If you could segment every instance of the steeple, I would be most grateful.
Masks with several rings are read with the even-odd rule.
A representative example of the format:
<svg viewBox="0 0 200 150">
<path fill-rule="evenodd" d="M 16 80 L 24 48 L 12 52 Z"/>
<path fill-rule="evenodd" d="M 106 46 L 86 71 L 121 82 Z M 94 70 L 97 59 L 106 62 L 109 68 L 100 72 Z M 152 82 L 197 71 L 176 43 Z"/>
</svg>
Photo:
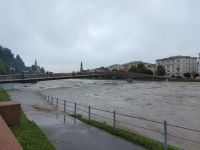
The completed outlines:
<svg viewBox="0 0 200 150">
<path fill-rule="evenodd" d="M 83 65 L 81 60 L 80 71 L 81 73 L 83 70 Z"/>
<path fill-rule="evenodd" d="M 35 66 L 37 66 L 37 62 L 35 58 Z"/>
</svg>

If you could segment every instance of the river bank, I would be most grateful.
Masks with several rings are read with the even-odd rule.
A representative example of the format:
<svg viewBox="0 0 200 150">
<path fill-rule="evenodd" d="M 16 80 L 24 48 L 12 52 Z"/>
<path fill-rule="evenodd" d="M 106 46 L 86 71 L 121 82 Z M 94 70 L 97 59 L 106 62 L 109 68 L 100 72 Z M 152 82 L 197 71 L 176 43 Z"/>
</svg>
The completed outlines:
<svg viewBox="0 0 200 150">
<path fill-rule="evenodd" d="M 9 95 L 18 102 L 22 104 L 22 107 L 29 119 L 34 121 L 42 130 L 48 137 L 55 146 L 57 150 L 92 150 L 96 149 L 101 150 L 109 150 L 113 149 L 118 150 L 124 149 L 129 150 L 135 149 L 140 150 L 145 150 L 145 149 L 128 141 L 112 135 L 104 131 L 88 125 L 68 115 L 65 115 L 65 122 L 63 122 L 63 113 L 57 111 L 53 105 L 46 103 L 42 95 L 36 92 L 27 90 L 28 91 L 18 90 L 9 90 Z"/>
<path fill-rule="evenodd" d="M 10 127 L 12 131 L 22 146 L 24 150 L 37 150 L 35 149 L 42 150 L 55 150 L 54 146 L 52 144 L 47 138 L 38 126 L 33 122 L 28 120 L 28 119 L 24 113 L 22 111 L 21 116 L 20 127 L 14 126 Z M 0 102 L 3 101 L 7 101 L 11 100 L 9 96 L 6 91 L 1 88 L 0 89 Z"/>
</svg>

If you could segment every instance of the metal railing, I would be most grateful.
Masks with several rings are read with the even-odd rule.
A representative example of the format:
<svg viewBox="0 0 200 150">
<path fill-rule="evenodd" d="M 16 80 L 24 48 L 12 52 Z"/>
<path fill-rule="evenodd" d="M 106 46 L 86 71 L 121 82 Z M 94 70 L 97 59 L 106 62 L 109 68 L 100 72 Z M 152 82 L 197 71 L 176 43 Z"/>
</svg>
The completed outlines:
<svg viewBox="0 0 200 150">
<path fill-rule="evenodd" d="M 75 102 L 73 102 L 49 96 L 44 96 L 45 100 L 49 103 L 55 105 L 57 110 L 60 110 L 65 113 L 76 115 L 80 115 L 84 118 L 91 120 L 91 118 L 94 120 L 100 121 L 112 126 L 115 128 L 121 128 L 130 132 L 137 133 L 141 135 L 148 136 L 148 134 L 147 134 L 141 131 L 145 130 L 151 133 L 149 135 L 152 135 L 152 132 L 153 133 L 157 135 L 161 135 L 163 139 L 164 140 L 155 139 L 163 143 L 164 149 L 167 150 L 169 145 L 169 138 L 172 142 L 175 139 L 196 144 L 198 144 L 198 149 L 200 149 L 200 141 L 198 141 L 200 138 L 200 130 L 177 125 L 171 124 L 166 121 L 162 121 L 164 122 L 149 119 L 141 117 L 142 116 L 124 114 L 99 108 L 93 107 Z M 183 137 L 178 135 L 174 135 L 175 131 L 174 129 L 172 134 L 168 131 L 172 128 L 175 128 L 181 130 L 191 132 L 193 132 L 198 135 L 197 139 L 192 139 L 188 137 Z M 141 125 L 143 121 L 151 123 L 152 124 L 144 126 L 146 125 L 145 124 Z M 64 124 L 66 120 L 65 115 L 64 114 Z M 180 149 L 185 149 L 185 146 L 184 148 L 180 147 Z M 138 127 L 141 130 L 137 130 Z M 149 126 L 154 126 L 152 127 Z"/>
<path fill-rule="evenodd" d="M 15 80 L 19 79 L 23 79 L 38 78 L 46 77 L 49 75 L 42 73 L 38 73 L 40 74 L 18 74 L 4 75 L 0 75 L 0 80 L 14 80 L 15 78 Z"/>
</svg>

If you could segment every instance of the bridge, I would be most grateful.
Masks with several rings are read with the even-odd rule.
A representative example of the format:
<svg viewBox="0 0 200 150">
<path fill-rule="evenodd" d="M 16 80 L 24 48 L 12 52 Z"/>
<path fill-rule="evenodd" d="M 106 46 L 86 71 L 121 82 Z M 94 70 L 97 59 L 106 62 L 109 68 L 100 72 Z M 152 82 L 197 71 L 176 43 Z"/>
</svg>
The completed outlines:
<svg viewBox="0 0 200 150">
<path fill-rule="evenodd" d="M 68 73 L 57 73 L 39 74 L 23 74 L 5 75 L 0 75 L 0 83 L 35 83 L 38 81 L 55 80 L 64 79 L 68 79 L 85 78 L 93 78 L 112 79 L 126 79 L 130 78 L 134 79 L 151 80 L 165 80 L 166 78 L 155 76 L 137 73 L 123 72 L 113 71 L 109 71 L 111 72 L 80 72 L 74 73 L 76 72 Z"/>
</svg>

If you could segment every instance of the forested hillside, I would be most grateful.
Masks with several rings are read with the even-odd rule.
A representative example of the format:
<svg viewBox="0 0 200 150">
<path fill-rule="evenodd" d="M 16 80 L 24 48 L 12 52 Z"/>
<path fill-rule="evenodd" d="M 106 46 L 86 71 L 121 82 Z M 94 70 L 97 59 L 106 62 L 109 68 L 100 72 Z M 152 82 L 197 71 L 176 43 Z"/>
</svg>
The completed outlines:
<svg viewBox="0 0 200 150">
<path fill-rule="evenodd" d="M 45 72 L 44 68 L 40 67 L 36 65 L 35 64 L 30 67 L 27 67 L 22 59 L 18 54 L 15 56 L 10 49 L 0 46 L 0 74 L 11 74 L 28 73 L 45 73 Z"/>
</svg>

